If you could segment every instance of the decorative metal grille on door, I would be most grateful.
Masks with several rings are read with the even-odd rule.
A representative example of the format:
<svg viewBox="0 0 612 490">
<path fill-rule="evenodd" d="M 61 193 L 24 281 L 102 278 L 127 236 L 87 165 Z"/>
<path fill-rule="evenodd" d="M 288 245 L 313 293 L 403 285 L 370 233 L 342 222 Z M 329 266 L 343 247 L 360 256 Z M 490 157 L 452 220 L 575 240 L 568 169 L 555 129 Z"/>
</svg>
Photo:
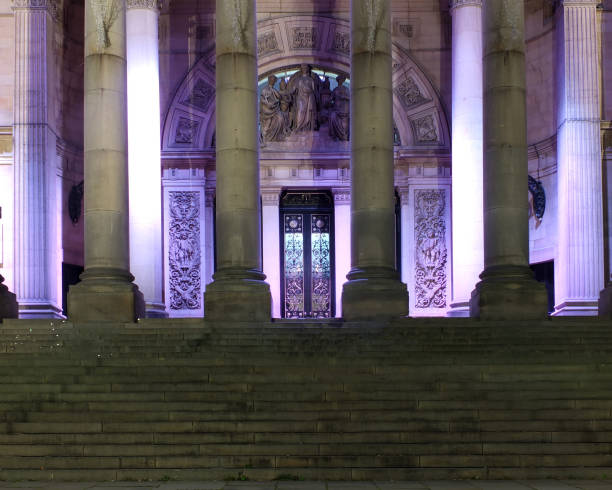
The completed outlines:
<svg viewBox="0 0 612 490">
<path fill-rule="evenodd" d="M 333 286 L 332 225 L 331 198 L 325 194 L 301 193 L 287 193 L 282 202 L 285 206 L 281 212 L 283 238 L 282 239 L 282 265 L 283 277 L 282 286 L 283 318 L 328 318 L 333 316 Z"/>
</svg>

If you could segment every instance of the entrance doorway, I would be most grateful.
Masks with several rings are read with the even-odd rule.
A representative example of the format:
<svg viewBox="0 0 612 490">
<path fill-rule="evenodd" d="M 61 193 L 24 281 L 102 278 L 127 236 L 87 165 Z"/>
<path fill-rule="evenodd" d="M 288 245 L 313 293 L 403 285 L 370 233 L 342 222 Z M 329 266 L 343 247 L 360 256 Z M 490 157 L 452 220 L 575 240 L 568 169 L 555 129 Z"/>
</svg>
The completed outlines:
<svg viewBox="0 0 612 490">
<path fill-rule="evenodd" d="M 282 194 L 280 205 L 281 267 L 281 298 L 283 318 L 329 318 L 334 316 L 335 310 L 334 286 L 335 282 L 334 274 L 333 199 L 329 192 L 319 191 L 287 191 Z"/>
</svg>

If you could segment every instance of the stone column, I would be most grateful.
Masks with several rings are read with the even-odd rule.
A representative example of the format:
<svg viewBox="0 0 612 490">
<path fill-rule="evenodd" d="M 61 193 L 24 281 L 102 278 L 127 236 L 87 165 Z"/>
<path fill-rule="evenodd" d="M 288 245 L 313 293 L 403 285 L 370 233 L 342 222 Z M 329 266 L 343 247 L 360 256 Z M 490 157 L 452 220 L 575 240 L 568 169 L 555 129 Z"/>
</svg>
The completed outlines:
<svg viewBox="0 0 612 490">
<path fill-rule="evenodd" d="M 161 149 L 160 130 L 159 58 L 158 39 L 158 0 L 127 0 L 126 26 L 127 38 L 127 62 L 129 177 L 130 259 L 131 271 L 144 296 L 147 317 L 167 317 L 163 297 L 162 219 L 161 176 L 160 153 Z"/>
<path fill-rule="evenodd" d="M 280 292 L 281 282 L 280 259 L 280 229 L 279 204 L 281 188 L 267 188 L 262 191 L 262 220 L 263 242 L 264 246 L 263 253 L 263 269 L 270 287 L 272 299 L 272 316 L 279 319 L 281 315 L 281 305 Z"/>
<path fill-rule="evenodd" d="M 525 79 L 524 6 L 522 1 L 488 0 L 483 3 L 484 54 L 484 270 L 470 300 L 470 315 L 487 319 L 517 319 L 544 318 L 547 313 L 547 297 L 544 285 L 536 282 L 528 265 L 528 208 Z"/>
<path fill-rule="evenodd" d="M 342 317 L 342 286 L 345 278 L 349 272 L 351 267 L 351 251 L 350 228 L 351 219 L 350 206 L 351 200 L 350 189 L 346 188 L 334 188 L 332 191 L 334 198 L 334 232 L 335 254 L 335 300 L 336 306 L 335 317 Z"/>
<path fill-rule="evenodd" d="M 61 318 L 61 293 L 58 289 L 57 278 L 62 273 L 58 252 L 61 226 L 57 220 L 56 167 L 55 91 L 53 85 L 56 77 L 53 45 L 57 8 L 55 0 L 16 0 L 14 6 L 15 30 L 14 129 L 14 287 L 20 306 L 20 317 L 25 318 Z"/>
<path fill-rule="evenodd" d="M 0 274 L 0 322 L 4 319 L 13 318 L 17 318 L 18 314 L 18 304 L 16 300 L 16 295 L 12 293 L 8 290 L 8 287 L 3 284 L 4 278 Z"/>
<path fill-rule="evenodd" d="M 68 299 L 68 313 L 71 320 L 76 322 L 99 321 L 130 322 L 144 315 L 144 300 L 129 271 L 129 232 L 126 94 L 127 90 L 125 0 L 106 0 L 102 3 L 85 1 L 85 51 L 84 75 L 85 79 L 84 130 L 84 181 L 85 271 L 81 276 L 82 282 L 70 288 Z"/>
<path fill-rule="evenodd" d="M 395 221 L 393 139 L 393 128 L 390 0 L 351 0 L 351 164 L 352 168 L 351 203 L 351 270 L 343 287 L 342 304 L 343 316 L 348 320 L 370 320 L 388 317 L 400 317 L 408 314 L 408 296 L 405 283 L 400 282 L 395 266 L 395 242 L 394 229 Z"/>
<path fill-rule="evenodd" d="M 410 211 L 414 212 L 410 205 L 410 188 L 407 186 L 399 186 L 398 193 L 400 198 L 401 246 L 401 280 L 409 287 L 410 291 L 414 292 L 414 288 L 411 284 L 411 271 L 415 268 L 411 266 L 411 255 L 409 252 L 413 243 L 414 233 L 414 223 L 410 216 Z"/>
<path fill-rule="evenodd" d="M 451 0 L 452 26 L 452 231 L 454 238 L 452 242 L 452 298 L 448 316 L 468 316 L 470 295 L 483 268 L 483 98 L 482 75 L 482 0 Z"/>
<path fill-rule="evenodd" d="M 217 183 L 216 206 L 216 231 L 217 269 L 213 281 L 205 291 L 205 317 L 212 320 L 243 321 L 269 321 L 271 313 L 271 297 L 269 287 L 262 272 L 258 145 L 258 119 L 256 17 L 256 0 L 216 0 L 216 173 Z"/>
<path fill-rule="evenodd" d="M 555 265 L 555 315 L 597 315 L 599 294 L 604 285 L 602 166 L 600 128 L 599 66 L 597 32 L 597 0 L 562 0 L 559 6 L 557 21 L 558 69 L 557 76 L 557 115 L 558 253 Z M 611 291 L 603 296 L 612 295 Z"/>
</svg>

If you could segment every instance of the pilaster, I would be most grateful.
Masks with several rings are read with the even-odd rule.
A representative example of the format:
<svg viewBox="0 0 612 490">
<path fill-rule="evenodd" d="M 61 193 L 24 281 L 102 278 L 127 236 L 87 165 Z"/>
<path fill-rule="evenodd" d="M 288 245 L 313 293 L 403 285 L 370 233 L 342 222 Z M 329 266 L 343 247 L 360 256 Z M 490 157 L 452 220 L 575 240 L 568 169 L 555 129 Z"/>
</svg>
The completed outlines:
<svg viewBox="0 0 612 490">
<path fill-rule="evenodd" d="M 281 296 L 280 292 L 281 284 L 280 253 L 279 201 L 280 199 L 281 187 L 271 188 L 266 187 L 262 189 L 261 193 L 262 207 L 262 226 L 263 248 L 263 270 L 270 288 L 272 299 L 272 317 L 276 318 L 280 318 L 281 314 Z"/>
<path fill-rule="evenodd" d="M 22 318 L 61 318 L 61 294 L 56 277 L 62 273 L 58 252 L 61 238 L 56 213 L 58 200 L 56 180 L 56 130 L 54 126 L 55 66 L 53 43 L 58 10 L 55 0 L 17 0 L 14 5 L 15 32 L 14 129 L 14 284 Z"/>
<path fill-rule="evenodd" d="M 351 198 L 350 188 L 346 187 L 332 188 L 334 200 L 334 232 L 335 254 L 336 304 L 335 313 L 337 317 L 342 317 L 342 287 L 351 267 L 351 226 L 350 222 L 351 216 L 350 210 Z"/>
</svg>

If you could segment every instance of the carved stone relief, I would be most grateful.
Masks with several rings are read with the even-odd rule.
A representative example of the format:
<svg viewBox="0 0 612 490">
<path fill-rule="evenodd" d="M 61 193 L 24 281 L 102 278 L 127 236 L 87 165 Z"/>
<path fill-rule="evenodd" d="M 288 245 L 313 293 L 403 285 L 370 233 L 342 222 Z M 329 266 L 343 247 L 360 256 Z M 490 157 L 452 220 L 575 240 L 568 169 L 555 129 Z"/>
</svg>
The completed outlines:
<svg viewBox="0 0 612 490">
<path fill-rule="evenodd" d="M 170 213 L 169 230 L 169 270 L 170 310 L 192 310 L 201 308 L 201 261 L 200 238 L 200 196 L 199 192 L 181 191 L 170 191 L 169 196 L 169 209 Z"/>
<path fill-rule="evenodd" d="M 446 195 L 444 190 L 428 189 L 416 189 L 415 195 L 415 308 L 446 308 L 447 276 L 446 270 L 447 260 L 445 211 L 446 203 Z"/>
<path fill-rule="evenodd" d="M 319 132 L 323 128 L 329 136 L 329 141 L 348 141 L 350 130 L 350 89 L 344 85 L 346 78 L 343 74 L 336 77 L 338 86 L 331 90 L 329 77 L 322 80 L 312 72 L 310 66 L 305 64 L 287 80 L 283 78 L 279 83 L 275 75 L 268 76 L 268 83 L 260 92 L 260 114 L 261 138 L 264 143 L 285 141 L 295 136 Z"/>
<path fill-rule="evenodd" d="M 264 56 L 280 52 L 279 45 L 276 35 L 275 31 L 268 31 L 258 36 L 257 43 L 258 56 Z"/>
<path fill-rule="evenodd" d="M 190 105 L 204 112 L 206 112 L 215 96 L 215 89 L 203 79 L 198 79 L 189 95 L 182 101 L 183 104 Z"/>
<path fill-rule="evenodd" d="M 182 117 L 180 117 L 178 123 L 176 130 L 175 137 L 175 143 L 184 144 L 193 144 L 199 127 L 199 122 Z"/>
<path fill-rule="evenodd" d="M 401 81 L 395 90 L 396 93 L 406 108 L 409 109 L 428 101 L 428 99 L 423 96 L 420 89 L 412 77 L 408 76 L 403 80 Z"/>
<path fill-rule="evenodd" d="M 334 32 L 332 45 L 331 47 L 332 51 L 338 52 L 346 55 L 350 55 L 350 33 L 336 29 Z"/>
<path fill-rule="evenodd" d="M 307 27 L 292 27 L 290 30 L 290 41 L 292 49 L 316 49 L 318 46 L 318 30 L 316 26 L 309 26 Z"/>
<path fill-rule="evenodd" d="M 428 115 L 418 119 L 416 119 L 413 123 L 415 134 L 415 138 L 417 142 L 422 143 L 430 143 L 438 141 L 438 135 L 435 122 L 432 115 Z"/>
</svg>

